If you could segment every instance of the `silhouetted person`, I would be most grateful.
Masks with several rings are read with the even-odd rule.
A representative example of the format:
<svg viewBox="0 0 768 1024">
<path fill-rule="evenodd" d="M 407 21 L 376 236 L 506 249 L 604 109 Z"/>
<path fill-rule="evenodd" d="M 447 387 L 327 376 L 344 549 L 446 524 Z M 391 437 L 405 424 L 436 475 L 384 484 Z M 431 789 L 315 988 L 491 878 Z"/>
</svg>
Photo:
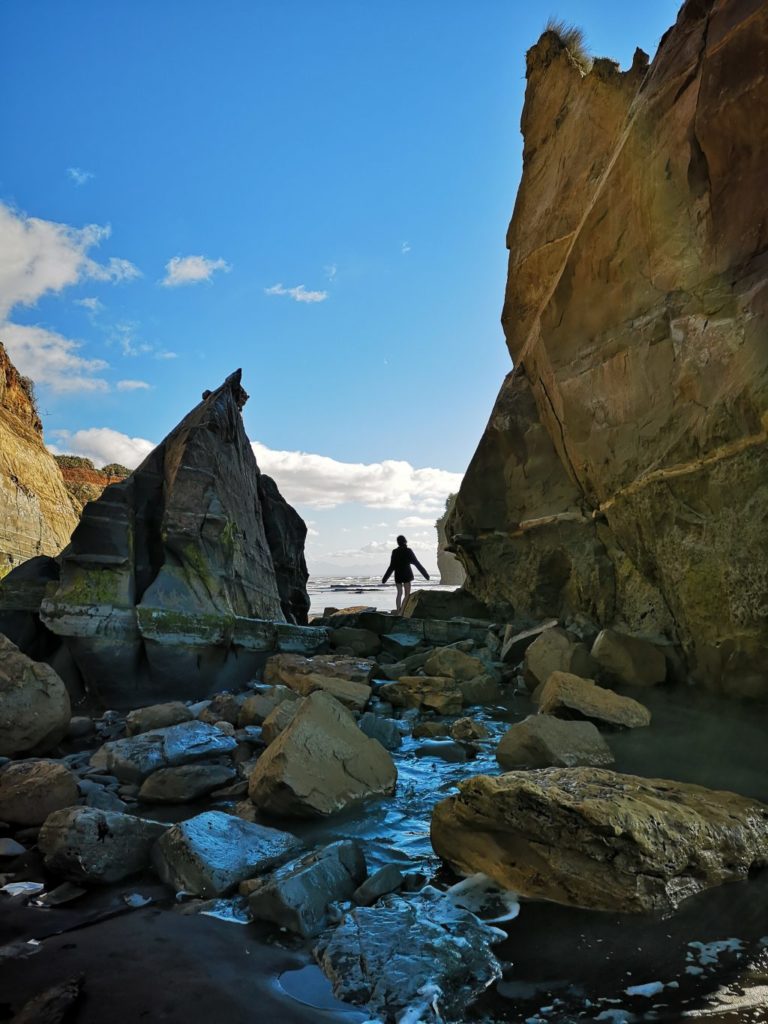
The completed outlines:
<svg viewBox="0 0 768 1024">
<path fill-rule="evenodd" d="M 392 552 L 390 565 L 382 580 L 385 585 L 390 576 L 394 573 L 397 597 L 396 604 L 396 614 L 400 614 L 410 595 L 411 583 L 414 578 L 411 566 L 414 565 L 421 572 L 425 579 L 429 580 L 429 575 L 417 559 L 412 550 L 408 547 L 406 538 L 401 535 L 396 538 L 397 546 Z"/>
</svg>

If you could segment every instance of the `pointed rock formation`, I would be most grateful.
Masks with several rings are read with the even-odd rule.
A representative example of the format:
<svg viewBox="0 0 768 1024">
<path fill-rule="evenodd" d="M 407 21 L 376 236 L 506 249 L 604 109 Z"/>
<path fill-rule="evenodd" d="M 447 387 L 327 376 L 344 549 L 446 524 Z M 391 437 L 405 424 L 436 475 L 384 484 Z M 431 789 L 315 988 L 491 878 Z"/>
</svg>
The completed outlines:
<svg viewBox="0 0 768 1024">
<path fill-rule="evenodd" d="M 601 59 L 586 73 L 555 32 L 546 32 L 527 55 L 527 91 L 523 117 L 523 175 L 507 240 L 510 256 L 503 325 L 515 369 L 506 379 L 446 526 L 450 543 L 468 570 L 467 588 L 497 608 L 535 617 L 565 617 L 582 611 L 597 623 L 653 638 L 663 634 L 682 643 L 694 678 L 717 691 L 748 696 L 768 696 L 768 516 L 768 345 L 768 217 L 768 81 L 765 71 L 768 7 L 729 0 L 688 0 L 651 65 L 639 50 L 629 71 Z"/>
<path fill-rule="evenodd" d="M 241 409 L 247 399 L 238 370 L 199 403 L 126 480 L 112 485 L 95 501 L 89 502 L 61 560 L 61 582 L 49 586 L 40 614 L 47 628 L 64 639 L 90 689 L 113 706 L 193 696 L 251 677 L 263 651 L 313 648 L 325 638 L 323 630 L 298 631 L 285 620 L 307 618 L 306 571 L 303 556 L 304 523 L 280 495 L 273 481 L 261 475 L 242 423 Z"/>
</svg>

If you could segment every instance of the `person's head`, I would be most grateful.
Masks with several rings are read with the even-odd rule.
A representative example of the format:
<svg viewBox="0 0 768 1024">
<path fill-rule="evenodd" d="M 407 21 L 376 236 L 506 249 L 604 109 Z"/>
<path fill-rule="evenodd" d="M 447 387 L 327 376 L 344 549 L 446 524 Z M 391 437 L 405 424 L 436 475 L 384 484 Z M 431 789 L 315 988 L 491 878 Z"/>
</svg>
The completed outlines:
<svg viewBox="0 0 768 1024">
<path fill-rule="evenodd" d="M 396 539 L 398 546 L 403 547 L 407 547 L 407 541 L 404 535 L 399 535 Z"/>
</svg>

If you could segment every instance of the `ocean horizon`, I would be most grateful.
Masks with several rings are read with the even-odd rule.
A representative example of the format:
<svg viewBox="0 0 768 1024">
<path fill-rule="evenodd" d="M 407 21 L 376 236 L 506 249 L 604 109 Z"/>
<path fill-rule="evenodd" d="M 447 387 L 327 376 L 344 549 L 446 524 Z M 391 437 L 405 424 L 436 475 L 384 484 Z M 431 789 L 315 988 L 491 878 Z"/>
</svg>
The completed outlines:
<svg viewBox="0 0 768 1024">
<path fill-rule="evenodd" d="M 363 605 L 382 611 L 395 610 L 396 590 L 394 581 L 382 586 L 381 576 L 362 576 L 340 575 L 338 576 L 311 576 L 306 587 L 310 598 L 310 615 L 321 615 L 326 608 L 332 607 L 339 609 Z M 414 579 L 412 586 L 412 592 L 423 589 L 449 591 L 458 589 L 454 586 L 442 584 L 433 580 Z"/>
</svg>

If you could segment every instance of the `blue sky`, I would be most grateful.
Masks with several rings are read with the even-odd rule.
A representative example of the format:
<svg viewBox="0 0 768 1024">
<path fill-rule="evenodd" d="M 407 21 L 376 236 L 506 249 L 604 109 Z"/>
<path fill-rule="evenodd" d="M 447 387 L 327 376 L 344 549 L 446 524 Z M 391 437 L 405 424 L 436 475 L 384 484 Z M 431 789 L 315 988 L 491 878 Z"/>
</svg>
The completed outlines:
<svg viewBox="0 0 768 1024">
<path fill-rule="evenodd" d="M 260 460 L 312 525 L 309 566 L 317 572 L 377 569 L 396 532 L 403 528 L 433 565 L 431 520 L 474 452 L 509 361 L 499 323 L 506 267 L 504 239 L 519 179 L 525 50 L 536 41 L 550 13 L 583 26 L 591 52 L 629 64 L 636 44 L 653 54 L 678 5 L 664 0 L 624 6 L 603 0 L 566 0 L 546 6 L 509 0 L 337 0 L 111 1 L 6 0 L 0 13 L 0 138 L 0 332 L 19 367 L 37 380 L 47 440 L 60 449 L 134 462 L 232 369 L 241 365 L 250 399 L 244 419 Z"/>
</svg>

